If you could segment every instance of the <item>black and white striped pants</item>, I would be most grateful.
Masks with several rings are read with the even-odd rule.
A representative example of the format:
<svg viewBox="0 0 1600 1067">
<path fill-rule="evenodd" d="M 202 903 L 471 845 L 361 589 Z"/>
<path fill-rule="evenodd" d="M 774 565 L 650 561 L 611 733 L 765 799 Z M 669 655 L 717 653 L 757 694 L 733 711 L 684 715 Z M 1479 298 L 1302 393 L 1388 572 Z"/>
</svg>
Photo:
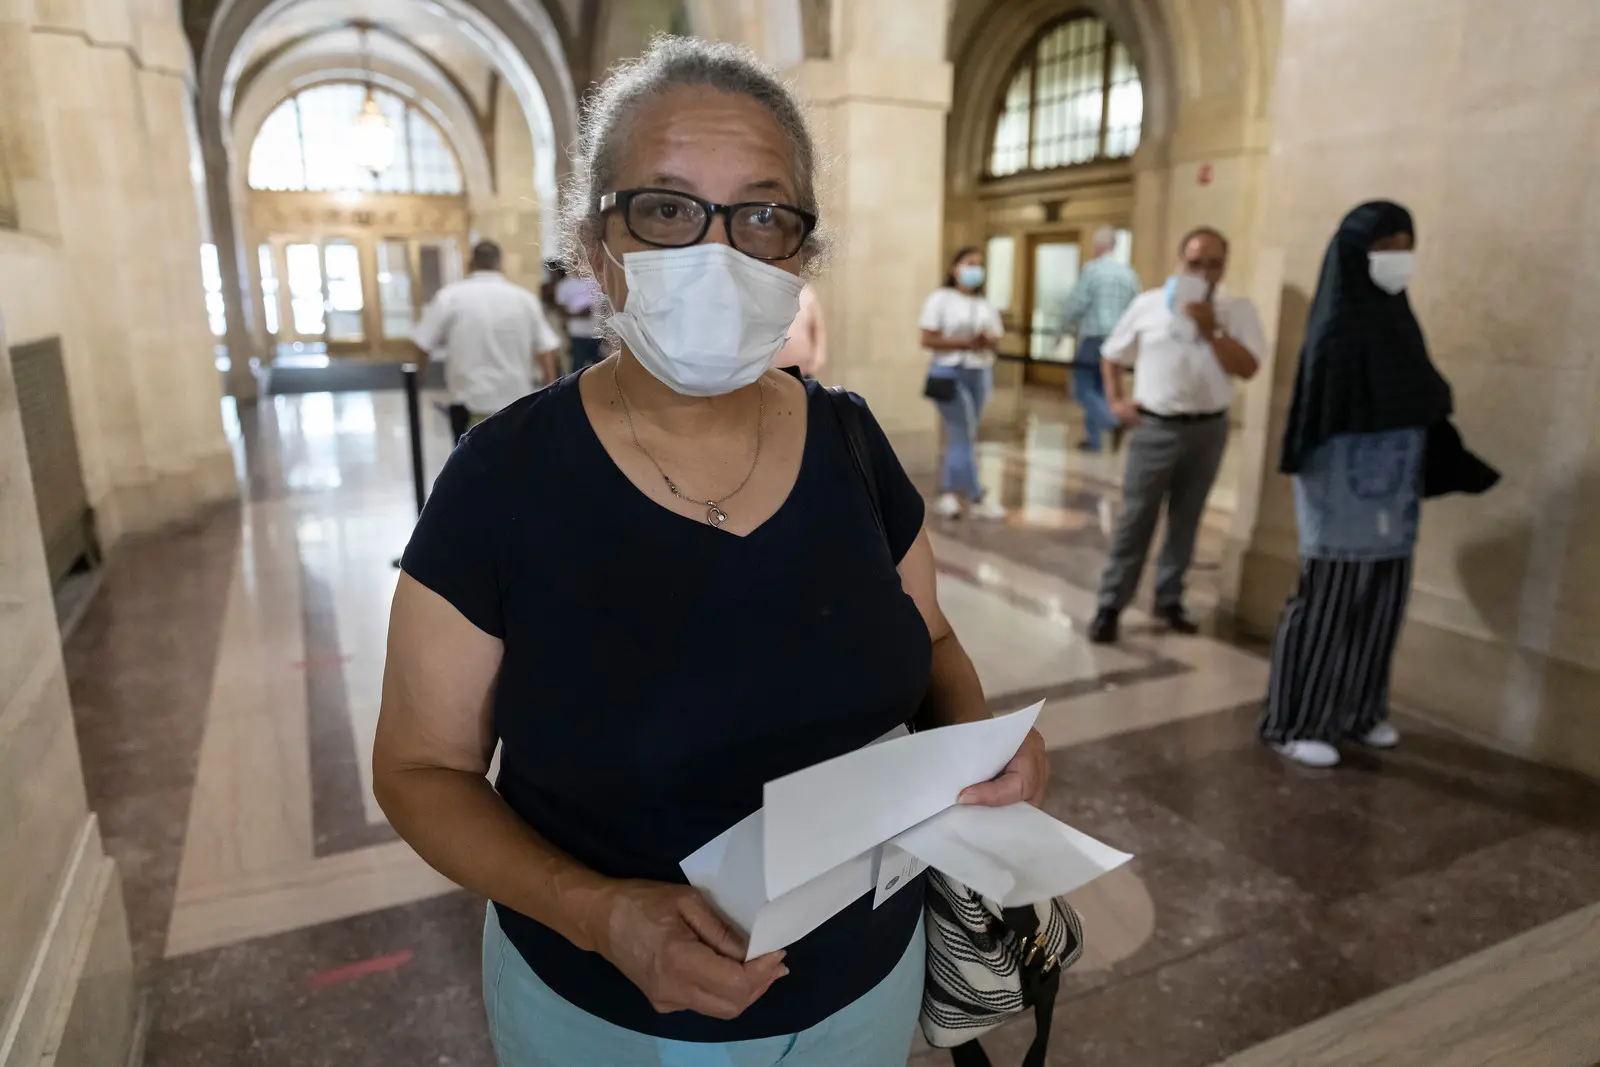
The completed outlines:
<svg viewBox="0 0 1600 1067">
<path fill-rule="evenodd" d="M 1260 727 L 1260 738 L 1269 743 L 1309 740 L 1337 743 L 1349 737 L 1360 737 L 1387 719 L 1391 662 L 1399 635 L 1411 584 L 1412 559 L 1406 558 L 1365 562 L 1310 559 L 1303 561 L 1299 586 L 1281 615 L 1272 657 L 1268 699 Z"/>
</svg>

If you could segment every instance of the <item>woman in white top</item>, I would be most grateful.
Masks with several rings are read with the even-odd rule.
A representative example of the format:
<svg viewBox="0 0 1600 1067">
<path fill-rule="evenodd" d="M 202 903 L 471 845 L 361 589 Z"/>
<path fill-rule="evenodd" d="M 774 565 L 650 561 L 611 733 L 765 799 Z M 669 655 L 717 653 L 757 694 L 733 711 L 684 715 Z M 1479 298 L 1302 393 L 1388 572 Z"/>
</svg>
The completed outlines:
<svg viewBox="0 0 1600 1067">
<path fill-rule="evenodd" d="M 994 351 L 1004 331 L 999 315 L 984 297 L 985 259 L 982 249 L 968 246 L 957 251 L 944 284 L 927 298 L 921 316 L 922 343 L 931 357 L 927 395 L 936 402 L 945 426 L 945 447 L 941 477 L 941 495 L 934 510 L 945 519 L 959 517 L 968 505 L 979 518 L 1002 520 L 1006 511 L 999 501 L 986 496 L 977 476 L 975 451 L 979 420 L 993 390 Z"/>
</svg>

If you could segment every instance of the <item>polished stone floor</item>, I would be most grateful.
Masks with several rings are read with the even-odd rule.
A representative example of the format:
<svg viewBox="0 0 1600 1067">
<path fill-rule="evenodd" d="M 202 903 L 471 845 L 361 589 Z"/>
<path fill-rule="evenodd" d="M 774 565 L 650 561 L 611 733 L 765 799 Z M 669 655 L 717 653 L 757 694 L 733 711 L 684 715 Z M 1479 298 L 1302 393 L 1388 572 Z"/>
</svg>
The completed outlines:
<svg viewBox="0 0 1600 1067">
<path fill-rule="evenodd" d="M 982 472 L 1013 510 L 1003 526 L 934 525 L 943 604 L 972 652 L 995 708 L 1047 700 L 1041 722 L 1057 770 L 1048 807 L 1064 820 L 1137 855 L 1133 864 L 1077 893 L 1090 948 L 1063 986 L 1051 1063 L 1204 1067 L 1238 1056 L 1240 1064 L 1433 1064 L 1586 1067 L 1600 1059 L 1594 996 L 1600 959 L 1600 785 L 1484 750 L 1402 717 L 1407 743 L 1390 755 L 1359 755 L 1334 773 L 1291 768 L 1253 743 L 1252 726 L 1267 672 L 1260 657 L 1212 639 L 1165 635 L 1134 613 L 1119 647 L 1090 647 L 1081 636 L 1115 503 L 1115 458 L 1078 456 L 1062 405 L 1028 400 L 985 434 Z M 479 901 L 447 884 L 396 839 L 371 801 L 366 758 L 376 717 L 391 569 L 414 516 L 402 398 L 396 392 L 274 396 L 233 420 L 246 499 L 192 527 L 122 546 L 66 647 L 89 792 L 123 876 L 137 955 L 153 995 L 149 1067 L 491 1065 L 478 994 Z M 1017 1062 L 1030 1034 L 1018 1024 L 989 1039 L 998 1064 Z M 447 448 L 443 417 L 426 408 L 428 470 L 435 471 Z M 929 456 L 906 456 L 916 478 L 931 489 Z M 1202 565 L 1220 550 L 1215 529 L 1201 542 Z M 919 1045 L 914 1064 L 949 1062 Z M 1202 610 L 1210 593 L 1202 570 L 1194 595 Z M 1505 1026 L 1484 1006 L 1506 1004 Z"/>
</svg>

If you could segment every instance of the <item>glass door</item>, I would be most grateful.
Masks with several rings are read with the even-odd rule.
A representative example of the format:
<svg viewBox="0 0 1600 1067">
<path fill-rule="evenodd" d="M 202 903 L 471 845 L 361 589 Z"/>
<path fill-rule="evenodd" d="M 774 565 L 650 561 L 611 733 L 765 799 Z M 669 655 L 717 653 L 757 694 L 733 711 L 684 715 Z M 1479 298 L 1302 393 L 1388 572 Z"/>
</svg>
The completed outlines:
<svg viewBox="0 0 1600 1067">
<path fill-rule="evenodd" d="M 318 244 L 307 242 L 291 242 L 285 246 L 285 262 L 290 303 L 290 324 L 294 341 L 324 341 L 326 334 L 325 303 L 321 250 Z"/>
<path fill-rule="evenodd" d="M 366 303 L 363 291 L 360 250 L 354 241 L 344 238 L 330 238 L 323 243 L 324 274 L 326 286 L 326 338 L 329 345 L 329 354 L 348 354 L 364 350 L 366 333 L 363 321 Z"/>
<path fill-rule="evenodd" d="M 412 336 L 416 319 L 409 243 L 403 239 L 386 239 L 378 244 L 378 282 L 381 307 L 382 334 L 384 341 L 408 341 Z"/>
<path fill-rule="evenodd" d="M 1076 233 L 1035 238 L 1030 241 L 1032 286 L 1029 295 L 1029 355 L 1036 360 L 1068 363 L 1072 360 L 1074 344 L 1072 337 L 1062 336 L 1060 312 L 1078 277 L 1080 260 L 1080 244 Z"/>
</svg>

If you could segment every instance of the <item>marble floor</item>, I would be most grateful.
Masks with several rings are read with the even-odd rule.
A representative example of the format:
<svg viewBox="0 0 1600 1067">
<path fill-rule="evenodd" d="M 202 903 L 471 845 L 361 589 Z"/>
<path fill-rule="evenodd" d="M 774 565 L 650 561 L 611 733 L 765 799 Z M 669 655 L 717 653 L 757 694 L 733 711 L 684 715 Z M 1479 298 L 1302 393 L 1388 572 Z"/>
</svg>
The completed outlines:
<svg viewBox="0 0 1600 1067">
<path fill-rule="evenodd" d="M 1600 1060 L 1600 784 L 1503 756 L 1402 718 L 1408 742 L 1393 754 L 1356 757 L 1336 773 L 1291 768 L 1253 743 L 1252 726 L 1267 670 L 1259 656 L 1208 638 L 1174 638 L 1132 612 L 1120 646 L 1092 647 L 1082 638 L 1114 498 L 1114 460 L 1077 455 L 1059 406 L 1043 402 L 984 436 L 983 474 L 1013 510 L 1003 526 L 935 525 L 942 602 L 972 653 L 996 709 L 1046 700 L 1041 723 L 1057 770 L 1048 805 L 1057 816 L 1137 856 L 1131 865 L 1077 893 L 1090 948 L 1062 988 L 1052 1063 L 1195 1067 L 1217 1064 L 1424 1064 L 1586 1067 Z M 391 568 L 414 517 L 402 396 L 391 392 L 274 396 L 232 417 L 245 499 L 191 527 L 121 546 L 65 647 L 89 792 L 122 873 L 137 956 L 152 996 L 148 1067 L 491 1064 L 478 995 L 478 943 L 483 904 L 430 871 L 391 831 L 372 802 L 367 763 L 376 716 Z M 444 416 L 424 405 L 430 474 L 448 450 Z M 1019 1024 L 990 1039 L 997 1064 L 1017 1062 L 1030 1032 Z M 919 1044 L 913 1064 L 949 1062 Z"/>
</svg>

